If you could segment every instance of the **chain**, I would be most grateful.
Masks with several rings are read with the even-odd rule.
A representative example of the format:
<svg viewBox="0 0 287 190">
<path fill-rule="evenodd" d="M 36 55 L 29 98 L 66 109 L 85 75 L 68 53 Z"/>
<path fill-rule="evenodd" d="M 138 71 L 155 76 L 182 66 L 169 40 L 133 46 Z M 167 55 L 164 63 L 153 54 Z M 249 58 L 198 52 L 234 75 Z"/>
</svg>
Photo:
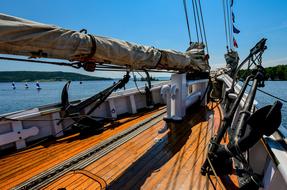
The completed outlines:
<svg viewBox="0 0 287 190">
<path fill-rule="evenodd" d="M 89 162 L 82 163 L 86 160 L 91 161 L 96 161 L 88 158 L 91 158 L 101 151 L 104 152 L 102 155 L 103 156 L 127 141 L 123 140 L 119 140 L 127 136 L 127 140 L 132 138 L 140 132 L 141 127 L 143 127 L 153 120 L 156 119 L 156 120 L 141 130 L 145 130 L 150 127 L 154 125 L 162 120 L 161 116 L 167 111 L 163 110 L 151 117 L 134 126 L 123 132 L 101 144 L 82 154 L 70 159 L 67 161 L 57 166 L 52 169 L 42 173 L 39 175 L 34 177 L 29 181 L 25 182 L 14 188 L 15 189 L 20 190 L 33 189 L 37 189 L 43 186 L 48 182 L 49 184 L 51 178 L 59 177 L 72 170 L 81 169 L 90 164 Z M 118 141 L 121 141 L 117 145 L 112 147 L 109 151 L 104 151 L 104 149 L 110 147 Z"/>
</svg>

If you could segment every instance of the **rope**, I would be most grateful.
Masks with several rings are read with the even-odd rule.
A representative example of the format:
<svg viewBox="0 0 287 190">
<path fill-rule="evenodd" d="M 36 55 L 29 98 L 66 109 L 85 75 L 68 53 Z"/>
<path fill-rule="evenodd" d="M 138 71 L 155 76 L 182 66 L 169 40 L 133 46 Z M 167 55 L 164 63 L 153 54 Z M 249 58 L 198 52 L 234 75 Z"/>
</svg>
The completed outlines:
<svg viewBox="0 0 287 190">
<path fill-rule="evenodd" d="M 195 11 L 195 7 L 194 0 L 192 0 L 192 2 L 193 12 L 195 25 L 197 38 L 197 42 L 199 42 L 199 38 L 198 29 L 197 19 Z"/>
<path fill-rule="evenodd" d="M 226 13 L 226 9 L 225 0 L 222 0 L 223 7 L 224 19 L 224 26 L 225 30 L 226 44 L 227 51 L 229 51 L 229 33 L 228 35 L 229 31 L 227 29 Z"/>
<path fill-rule="evenodd" d="M 210 175 L 207 175 L 208 178 L 211 183 L 212 186 L 214 190 L 216 190 L 216 186 L 215 185 L 210 177 Z"/>
<path fill-rule="evenodd" d="M 58 121 L 62 120 L 75 119 L 80 119 L 86 117 L 96 118 L 109 119 L 113 119 L 112 117 L 108 118 L 110 117 L 103 117 L 95 116 L 91 116 L 84 114 L 82 114 L 78 116 L 72 116 L 71 118 L 71 116 L 55 119 L 18 119 L 8 118 L 4 116 L 5 117 L 0 117 L 0 122 L 1 120 L 14 121 Z"/>
<path fill-rule="evenodd" d="M 133 76 L 135 85 L 138 91 L 141 95 L 144 95 L 144 93 L 140 91 L 136 81 L 136 77 L 134 73 L 134 71 L 132 71 Z"/>
<path fill-rule="evenodd" d="M 210 160 L 208 156 L 208 155 L 207 153 L 207 158 L 206 158 L 214 175 L 216 179 L 216 180 L 220 185 L 221 189 L 226 189 L 219 178 L 215 169 Z M 210 109 L 210 110 L 214 110 L 216 108 L 221 104 L 219 103 L 218 102 L 215 106 Z M 209 176 L 209 173 L 207 172 L 208 177 L 210 180 L 213 186 L 214 187 L 215 187 L 212 181 Z M 214 127 L 214 123 L 212 123 L 211 129 L 215 128 Z M 207 147 L 209 146 L 209 142 L 206 146 Z M 220 124 L 221 126 L 221 123 Z"/>
<path fill-rule="evenodd" d="M 100 187 L 101 190 L 105 190 L 107 188 L 107 184 L 105 180 L 99 176 L 94 174 L 89 171 L 85 170 L 80 170 L 80 169 L 78 170 L 72 170 L 71 173 L 76 174 L 82 174 L 93 180 L 98 183 L 99 183 Z"/>
<path fill-rule="evenodd" d="M 203 42 L 203 38 L 204 40 L 203 35 L 201 23 L 201 18 L 200 20 L 199 15 L 198 6 L 200 5 L 198 5 L 196 0 L 195 1 L 195 8 L 198 21 L 199 30 L 200 32 L 201 42 Z"/>
<path fill-rule="evenodd" d="M 72 67 L 78 69 L 79 69 L 84 66 L 83 65 L 81 62 L 74 62 L 70 63 L 64 62 L 59 62 L 47 61 L 39 60 L 23 59 L 19 58 L 3 57 L 0 56 L 1 61 L 2 60 L 17 61 L 25 62 L 38 63 L 50 64 L 60 66 L 67 66 Z M 96 66 L 95 70 L 100 71 L 111 71 L 122 72 L 126 71 L 126 67 L 124 66 L 113 65 L 111 64 L 108 65 L 100 63 L 96 63 L 95 62 Z M 162 70 L 149 69 L 147 70 L 151 72 L 166 73 L 177 73 L 174 71 Z M 138 71 L 143 71 L 140 69 L 135 69 Z"/>
<path fill-rule="evenodd" d="M 76 68 L 80 68 L 80 66 L 78 65 L 80 62 L 69 63 L 63 62 L 58 62 L 46 61 L 38 60 L 24 59 L 18 58 L 4 57 L 0 57 L 0 59 L 4 60 L 15 61 L 27 62 L 38 63 L 50 64 L 55 65 L 64 66 L 68 66 Z"/>
<path fill-rule="evenodd" d="M 203 32 L 204 40 L 206 46 L 207 54 L 209 54 L 207 40 L 206 35 L 204 22 L 202 10 L 201 4 L 200 0 L 198 0 L 199 8 L 199 10 L 201 18 Z"/>
<path fill-rule="evenodd" d="M 271 94 L 267 92 L 260 89 L 256 89 L 259 91 L 266 95 L 267 95 L 276 99 L 284 102 L 285 103 L 287 103 L 287 100 L 285 100 L 277 96 Z M 252 86 L 249 84 L 248 84 L 248 85 Z"/>
<path fill-rule="evenodd" d="M 186 0 L 183 0 L 184 9 L 185 13 L 186 22 L 188 31 L 189 40 L 189 44 L 193 43 L 191 41 L 191 37 L 190 26 L 189 22 L 187 9 Z"/>
<path fill-rule="evenodd" d="M 232 28 L 230 18 L 230 5 L 229 0 L 225 0 L 228 2 L 226 2 L 227 16 L 228 25 L 229 35 L 229 41 L 230 45 L 229 43 L 231 50 L 233 46 L 233 45 L 232 41 L 233 43 L 232 35 L 233 31 L 232 33 Z"/>
<path fill-rule="evenodd" d="M 281 98 L 272 94 L 262 90 L 258 88 L 257 90 L 264 94 L 276 99 L 281 101 L 285 103 L 287 103 L 287 100 Z M 251 84 L 246 84 L 249 86 L 251 86 Z M 243 82 L 245 81 L 241 80 L 239 81 Z"/>
<path fill-rule="evenodd" d="M 262 90 L 258 88 L 257 89 L 258 91 L 262 93 L 278 100 L 283 101 L 281 102 L 287 103 L 287 100 L 281 98 L 272 94 Z M 250 68 L 254 63 L 256 66 L 255 61 L 262 55 L 258 55 L 254 60 L 251 61 L 253 62 L 248 61 L 251 63 L 248 63 L 248 67 L 247 68 L 242 75 L 244 76 L 244 74 L 246 74 L 249 70 L 250 72 Z M 240 80 L 238 81 L 244 82 L 244 80 Z M 247 85 L 250 86 L 252 85 L 248 83 Z M 242 66 L 238 67 L 238 69 L 242 68 L 240 67 Z"/>
<path fill-rule="evenodd" d="M 226 189 L 222 183 L 220 179 L 219 181 L 219 178 L 214 167 L 213 167 L 212 163 L 207 155 L 207 159 L 209 163 L 210 167 L 212 171 L 215 176 L 216 180 L 219 184 L 221 188 L 222 189 Z"/>
<path fill-rule="evenodd" d="M 144 78 L 143 75 L 138 72 L 137 72 L 144 80 L 145 76 Z"/>
</svg>

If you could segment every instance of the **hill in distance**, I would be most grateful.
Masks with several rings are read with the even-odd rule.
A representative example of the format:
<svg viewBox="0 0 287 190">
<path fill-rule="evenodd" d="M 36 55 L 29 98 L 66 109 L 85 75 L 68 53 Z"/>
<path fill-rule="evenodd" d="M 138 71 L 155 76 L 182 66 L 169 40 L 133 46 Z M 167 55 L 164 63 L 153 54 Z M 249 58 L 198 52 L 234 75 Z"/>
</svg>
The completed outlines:
<svg viewBox="0 0 287 190">
<path fill-rule="evenodd" d="M 111 80 L 111 78 L 98 77 L 85 75 L 81 74 L 66 72 L 59 72 L 61 71 L 53 72 L 48 72 L 28 71 L 1 71 L 0 74 L 0 82 L 13 82 L 11 81 L 18 82 L 24 82 L 45 81 L 69 81 L 67 80 L 76 81 L 82 81 L 101 80 Z"/>
<path fill-rule="evenodd" d="M 267 80 L 287 80 L 287 65 L 276 65 L 278 66 L 270 67 L 266 67 L 265 70 L 266 71 L 265 78 Z M 251 70 L 240 70 L 239 73 L 239 77 L 243 78 L 244 80 L 251 72 Z"/>
</svg>

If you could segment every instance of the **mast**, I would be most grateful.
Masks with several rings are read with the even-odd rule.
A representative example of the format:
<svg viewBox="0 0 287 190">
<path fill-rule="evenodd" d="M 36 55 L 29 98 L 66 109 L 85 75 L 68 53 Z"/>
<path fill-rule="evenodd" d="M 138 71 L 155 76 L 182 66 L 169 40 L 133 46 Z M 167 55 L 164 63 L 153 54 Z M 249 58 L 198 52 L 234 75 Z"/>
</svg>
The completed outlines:
<svg viewBox="0 0 287 190">
<path fill-rule="evenodd" d="M 44 24 L 23 19 L 7 15 L 0 14 L 0 54 L 21 55 L 27 56 L 31 58 L 48 58 L 63 59 L 71 61 L 76 61 L 92 63 L 105 63 L 123 66 L 133 69 L 157 69 L 161 70 L 192 71 L 197 71 L 204 72 L 209 70 L 209 66 L 207 61 L 207 57 L 204 51 L 204 46 L 200 45 L 196 46 L 184 53 L 171 50 L 163 50 L 152 47 L 145 46 L 110 38 L 102 37 L 65 29 L 55 26 Z"/>
</svg>

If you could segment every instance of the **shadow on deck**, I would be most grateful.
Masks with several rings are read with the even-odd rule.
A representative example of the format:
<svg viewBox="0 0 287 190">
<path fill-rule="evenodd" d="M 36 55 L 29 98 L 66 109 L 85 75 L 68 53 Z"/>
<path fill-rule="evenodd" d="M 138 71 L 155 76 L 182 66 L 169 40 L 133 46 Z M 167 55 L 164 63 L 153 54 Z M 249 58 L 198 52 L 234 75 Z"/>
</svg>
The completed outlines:
<svg viewBox="0 0 287 190">
<path fill-rule="evenodd" d="M 169 130 L 169 132 L 155 144 L 137 160 L 131 165 L 119 176 L 113 181 L 108 185 L 109 189 L 140 189 L 147 179 L 152 176 L 152 174 L 158 171 L 172 158 L 176 155 L 176 162 L 170 167 L 177 167 L 181 166 L 181 164 L 185 150 L 185 146 L 187 141 L 193 133 L 193 127 L 207 120 L 207 119 L 211 113 L 210 111 L 206 111 L 206 109 L 201 107 L 194 107 L 188 111 L 188 115 L 182 122 L 178 123 L 173 123 L 169 122 L 165 125 Z M 179 175 L 180 169 L 176 169 L 172 170 L 170 177 Z M 193 153 L 196 155 L 200 154 L 196 148 Z M 176 181 L 169 179 L 172 183 L 176 183 Z M 193 144 L 197 145 L 201 142 L 195 142 Z M 171 186 L 176 186 L 176 184 L 171 184 Z M 199 138 L 196 140 L 199 141 Z"/>
</svg>

